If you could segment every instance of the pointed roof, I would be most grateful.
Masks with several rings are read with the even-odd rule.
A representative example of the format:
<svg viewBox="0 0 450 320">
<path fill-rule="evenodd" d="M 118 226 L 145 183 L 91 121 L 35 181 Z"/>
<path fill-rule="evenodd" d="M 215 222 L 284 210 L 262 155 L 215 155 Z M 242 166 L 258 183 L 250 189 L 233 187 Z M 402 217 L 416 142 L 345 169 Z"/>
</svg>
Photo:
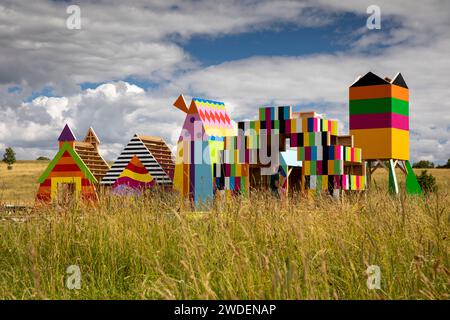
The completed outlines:
<svg viewBox="0 0 450 320">
<path fill-rule="evenodd" d="M 192 100 L 191 106 L 189 110 L 195 110 L 197 111 L 203 124 L 206 133 L 210 136 L 222 137 L 234 135 L 234 129 L 229 116 L 226 110 L 224 102 L 222 102 L 194 97 Z"/>
<path fill-rule="evenodd" d="M 112 187 L 114 188 L 118 186 L 124 184 L 128 185 L 133 188 L 141 188 L 150 187 L 155 185 L 155 181 L 153 177 L 140 160 L 137 155 L 133 155 L 133 156 L 119 176 Z"/>
<path fill-rule="evenodd" d="M 44 182 L 57 164 L 65 152 L 68 152 L 79 168 L 83 173 L 88 180 L 93 183 L 97 183 L 96 179 L 89 169 L 82 160 L 69 143 L 64 142 L 56 155 L 50 163 L 47 168 L 38 180 L 38 184 Z"/>
<path fill-rule="evenodd" d="M 99 145 L 100 141 L 93 128 L 91 126 L 88 130 L 84 139 L 85 142 L 92 142 L 92 139 L 94 139 Z"/>
<path fill-rule="evenodd" d="M 398 86 L 408 89 L 408 87 L 403 77 L 400 72 L 394 77 L 394 78 L 391 83 Z"/>
<path fill-rule="evenodd" d="M 358 87 L 367 86 L 378 85 L 389 84 L 389 82 L 382 78 L 371 72 L 368 72 L 367 74 L 363 76 L 358 78 L 351 86 L 352 87 Z"/>
<path fill-rule="evenodd" d="M 76 139 L 75 135 L 74 134 L 68 125 L 69 124 L 66 124 L 60 135 L 58 139 L 58 141 L 75 141 Z"/>
</svg>

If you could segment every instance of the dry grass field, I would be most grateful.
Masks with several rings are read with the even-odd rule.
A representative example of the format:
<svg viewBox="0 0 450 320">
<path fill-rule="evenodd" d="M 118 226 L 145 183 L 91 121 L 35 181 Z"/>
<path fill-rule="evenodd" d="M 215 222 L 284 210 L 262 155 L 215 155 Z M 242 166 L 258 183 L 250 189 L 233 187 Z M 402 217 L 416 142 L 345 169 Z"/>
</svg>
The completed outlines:
<svg viewBox="0 0 450 320">
<path fill-rule="evenodd" d="M 287 204 L 274 200 L 262 193 L 228 202 L 217 201 L 207 212 L 195 212 L 181 204 L 178 198 L 166 193 L 140 199 L 104 197 L 97 206 L 85 206 L 75 203 L 66 208 L 50 207 L 32 211 L 0 213 L 0 299 L 94 299 L 98 298 L 149 299 L 449 299 L 450 272 L 449 255 L 450 198 L 449 194 L 450 170 L 429 170 L 437 179 L 439 191 L 427 197 L 391 196 L 387 193 L 387 173 L 381 170 L 374 176 L 375 186 L 369 193 L 348 196 L 340 201 L 326 197 L 314 199 L 297 198 Z M 3 163 L 0 167 L 0 203 L 32 205 L 37 187 L 36 181 L 47 162 L 18 162 L 10 172 Z M 77 264 L 81 271 L 81 290 L 69 290 L 66 286 L 66 267 Z M 369 290 L 366 285 L 367 277 L 366 270 L 369 265 L 378 265 L 381 271 L 381 290 Z"/>
</svg>

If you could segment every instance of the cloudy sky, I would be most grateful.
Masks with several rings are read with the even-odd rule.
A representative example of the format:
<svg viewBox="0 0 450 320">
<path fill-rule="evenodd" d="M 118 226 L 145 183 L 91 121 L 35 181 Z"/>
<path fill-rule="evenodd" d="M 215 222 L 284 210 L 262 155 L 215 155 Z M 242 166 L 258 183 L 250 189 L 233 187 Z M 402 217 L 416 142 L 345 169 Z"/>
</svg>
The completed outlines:
<svg viewBox="0 0 450 320">
<path fill-rule="evenodd" d="M 341 133 L 348 132 L 348 88 L 357 76 L 372 71 L 383 77 L 402 73 L 410 89 L 411 158 L 414 162 L 422 158 L 443 164 L 450 156 L 450 1 L 373 0 L 323 1 L 226 1 L 106 0 L 88 1 L 0 0 L 0 150 L 12 145 L 20 159 L 33 159 L 39 156 L 52 156 L 57 150 L 56 140 L 65 123 L 69 123 L 80 140 L 91 125 L 102 141 L 101 151 L 106 159 L 113 160 L 134 133 L 163 136 L 171 145 L 177 140 L 184 115 L 171 104 L 181 92 L 189 98 L 195 96 L 224 101 L 233 120 L 256 118 L 258 107 L 290 104 L 299 110 L 314 110 L 341 121 Z M 366 26 L 367 6 L 377 4 L 381 10 L 381 30 L 369 30 Z M 77 4 L 81 10 L 81 29 L 67 29 L 67 6 Z"/>
</svg>

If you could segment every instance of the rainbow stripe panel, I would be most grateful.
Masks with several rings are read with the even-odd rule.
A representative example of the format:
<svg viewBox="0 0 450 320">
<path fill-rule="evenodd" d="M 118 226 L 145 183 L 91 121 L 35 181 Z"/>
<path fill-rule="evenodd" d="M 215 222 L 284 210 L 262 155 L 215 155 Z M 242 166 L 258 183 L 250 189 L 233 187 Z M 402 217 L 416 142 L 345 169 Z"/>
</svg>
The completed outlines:
<svg viewBox="0 0 450 320">
<path fill-rule="evenodd" d="M 365 190 L 365 176 L 347 175 L 312 175 L 308 177 L 307 187 L 312 190 L 328 190 L 332 188 L 334 189 L 351 190 Z"/>
<path fill-rule="evenodd" d="M 149 172 L 142 163 L 136 155 L 134 155 L 129 162 L 125 168 L 114 183 L 112 188 L 114 192 L 119 192 L 124 189 L 130 189 L 141 190 L 155 186 L 155 181 Z"/>
<path fill-rule="evenodd" d="M 197 108 L 197 110 L 206 132 L 210 136 L 217 136 L 221 137 L 226 136 L 233 134 L 233 127 L 231 123 L 231 120 L 226 111 L 224 103 L 216 101 L 203 99 L 199 98 L 192 98 Z"/>
<path fill-rule="evenodd" d="M 352 85 L 349 90 L 349 120 L 350 132 L 354 137 L 355 146 L 362 148 L 364 151 L 363 160 L 390 159 L 409 160 L 409 90 L 400 73 L 393 80 L 383 79 L 370 72 Z"/>
</svg>

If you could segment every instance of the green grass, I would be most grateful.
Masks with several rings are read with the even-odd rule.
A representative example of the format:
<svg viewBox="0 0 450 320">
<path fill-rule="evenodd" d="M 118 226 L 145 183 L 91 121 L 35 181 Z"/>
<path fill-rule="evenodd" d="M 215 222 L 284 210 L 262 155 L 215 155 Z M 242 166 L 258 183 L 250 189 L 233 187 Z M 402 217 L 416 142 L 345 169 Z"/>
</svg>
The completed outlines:
<svg viewBox="0 0 450 320">
<path fill-rule="evenodd" d="M 201 213 L 192 212 L 168 194 L 156 194 L 143 200 L 104 198 L 97 207 L 45 208 L 26 214 L 2 214 L 0 223 L 0 299 L 95 299 L 99 298 L 150 299 L 449 299 L 449 198 L 446 190 L 427 198 L 392 197 L 380 190 L 367 195 L 347 197 L 341 201 L 324 198 L 316 200 L 299 198 L 286 204 L 271 200 L 265 193 L 254 194 L 250 199 L 238 198 L 230 202 L 217 202 L 210 211 Z M 80 290 L 70 290 L 65 287 L 66 269 L 69 265 L 77 265 L 81 268 L 82 286 Z M 367 290 L 365 269 L 373 264 L 381 267 L 381 290 Z"/>
</svg>

